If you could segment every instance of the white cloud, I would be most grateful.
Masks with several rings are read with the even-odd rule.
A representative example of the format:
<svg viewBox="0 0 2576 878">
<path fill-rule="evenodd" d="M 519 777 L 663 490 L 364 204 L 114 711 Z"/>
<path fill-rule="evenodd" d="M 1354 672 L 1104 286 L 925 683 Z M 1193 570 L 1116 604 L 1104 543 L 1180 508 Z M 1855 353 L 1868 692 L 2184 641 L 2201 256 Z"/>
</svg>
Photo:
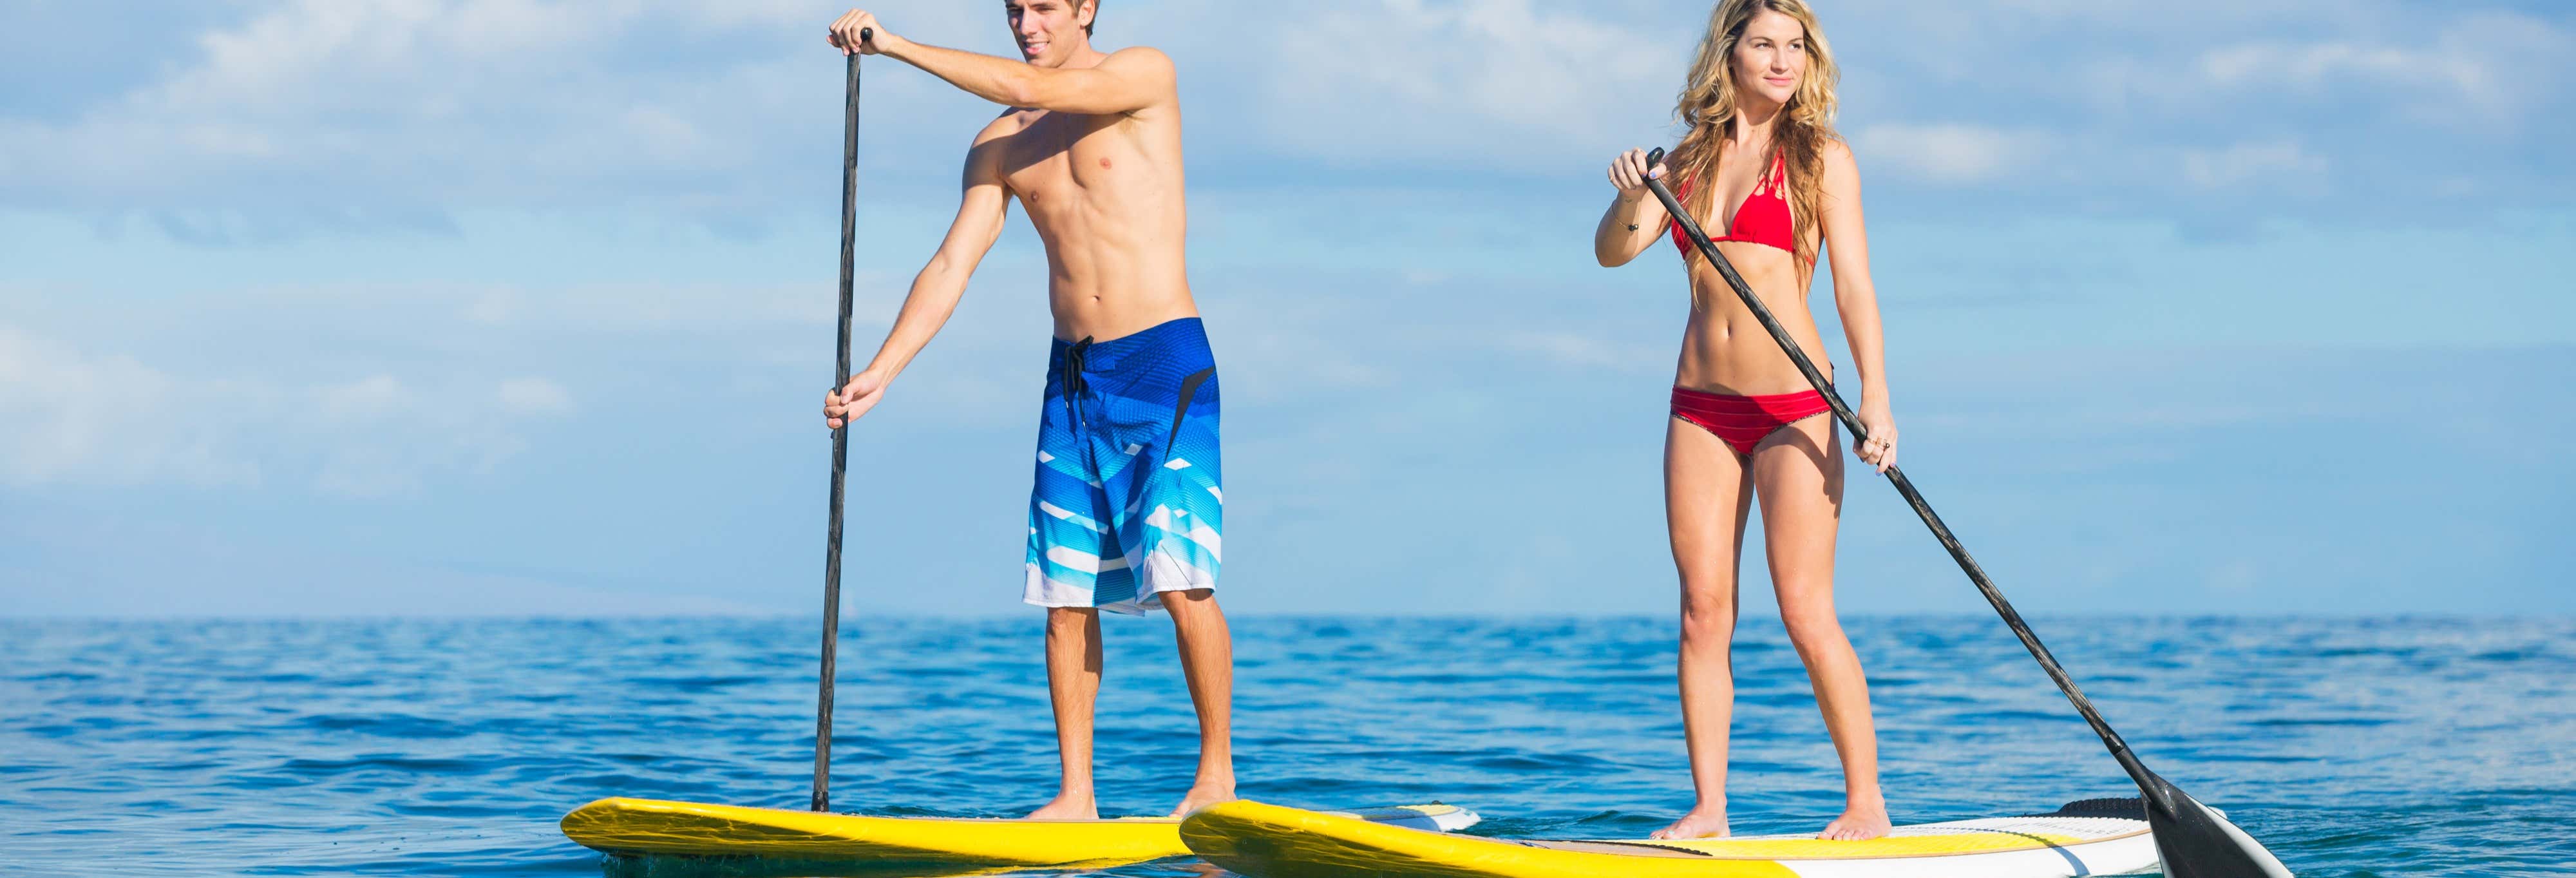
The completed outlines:
<svg viewBox="0 0 2576 878">
<path fill-rule="evenodd" d="M 704 4 L 667 0 L 555 3 L 526 0 L 285 0 L 253 6 L 243 19 L 199 34 L 152 34 L 192 47 L 162 76 L 66 115 L 0 113 L 0 196 L 46 208 L 137 210 L 183 216 L 210 239 L 267 230 L 239 225 L 231 215 L 257 212 L 309 223 L 420 225 L 420 215 L 467 208 L 645 205 L 680 213 L 773 213 L 811 188 L 791 168 L 829 168 L 837 131 L 837 66 L 818 35 L 834 8 L 787 2 Z M 1391 1 L 1303 8 L 1186 4 L 1138 8 L 1103 35 L 1110 45 L 1145 37 L 1177 52 L 1193 99 L 1193 140 L 1248 146 L 1256 153 L 1411 166 L 1434 162 L 1534 167 L 1663 129 L 1687 40 L 1600 22 L 1592 11 L 1544 8 L 1527 0 Z M 990 108 L 894 61 L 876 60 L 870 70 L 863 162 L 901 155 L 904 168 L 944 167 Z M 1000 8 L 933 0 L 887 0 L 879 14 L 917 39 L 982 51 L 1002 49 Z"/>
<path fill-rule="evenodd" d="M 2237 188 L 2272 189 L 2301 189 L 2329 171 L 2329 161 L 2294 142 L 2280 142 L 2242 143 L 2216 150 L 2192 149 L 2183 151 L 2181 171 L 2185 180 L 2202 189 Z"/>
<path fill-rule="evenodd" d="M 1851 138 L 1856 157 L 1865 168 L 1887 167 L 1905 178 L 1942 185 L 1972 184 L 2002 179 L 2046 152 L 2046 134 L 2033 131 L 2012 131 L 1974 124 L 1954 123 L 1915 124 L 1883 123 L 1859 128 Z"/>
<path fill-rule="evenodd" d="M 197 51 L 158 79 L 63 118 L 0 116 L 0 194 L 50 207 L 296 214 L 344 222 L 382 219 L 386 209 L 433 212 L 475 206 L 658 205 L 680 211 L 759 211 L 790 190 L 778 157 L 828 149 L 837 66 L 816 37 L 809 53 L 788 52 L 789 34 L 820 33 L 825 11 L 645 0 L 557 3 L 528 0 L 294 0 L 264 6 L 240 23 L 185 38 Z"/>
<path fill-rule="evenodd" d="M 224 424 L 244 412 L 261 412 L 276 404 L 275 395 L 264 388 L 217 380 L 184 380 L 126 356 L 91 354 L 69 344 L 0 324 L 0 479 L 19 485 L 63 481 L 125 483 L 165 480 L 194 485 L 254 485 L 262 480 L 258 462 L 236 453 Z"/>
<path fill-rule="evenodd" d="M 2576 47 L 2567 10 L 2481 11 L 2416 0 L 2263 0 L 2197 9 L 2175 17 L 2151 3 L 1994 0 L 1943 5 L 1862 0 L 1828 16 L 1846 65 L 1845 95 L 1857 146 L 1870 146 L 1873 126 L 1920 120 L 1923 106 L 1941 107 L 1942 122 L 2013 135 L 2047 147 L 2028 173 L 1972 175 L 1992 167 L 1978 138 L 1957 138 L 1953 162 L 1929 163 L 1935 155 L 1862 149 L 1865 172 L 1894 159 L 1926 162 L 1897 176 L 1932 183 L 1946 171 L 1995 191 L 2042 193 L 2050 204 L 2224 227 L 2284 217 L 2366 222 L 2463 209 L 2462 191 L 2486 192 L 2492 209 L 2543 207 L 2565 201 L 2571 190 L 2561 159 L 2544 157 L 2551 121 L 2566 118 L 2576 71 Z M 2255 193 L 2278 183 L 2309 195 L 2298 200 L 2211 197 L 2238 186 Z"/>
<path fill-rule="evenodd" d="M 2205 50 L 2192 65 L 2206 82 L 2217 87 L 2240 90 L 2287 89 L 2309 96 L 2361 97 L 2368 102 L 2407 104 L 2419 115 L 2448 116 L 2464 110 L 2492 119 L 2507 117 L 2567 88 L 2568 54 L 2576 49 L 2576 37 L 2545 20 L 2501 12 L 2459 16 L 2421 32 L 2403 32 L 2386 37 L 2354 36 L 2308 41 L 2251 41 Z"/>
<path fill-rule="evenodd" d="M 496 392 L 496 399 L 504 410 L 524 414 L 560 414 L 572 409 L 572 399 L 568 390 L 553 381 L 539 377 L 518 377 L 501 381 Z"/>
<path fill-rule="evenodd" d="M 2518 102 L 2492 69 L 2495 57 L 2438 45 L 2419 50 L 2351 42 L 2329 41 L 2313 43 L 2255 43 L 2216 48 L 2202 54 L 2195 63 L 2202 77 L 2213 85 L 2234 89 L 2292 89 L 2309 95 L 2346 94 L 2350 90 L 2367 89 L 2398 96 L 2424 95 L 2447 105 L 2497 113 Z"/>
<path fill-rule="evenodd" d="M 1691 42 L 1601 21 L 1583 8 L 1519 0 L 1467 0 L 1451 3 L 1382 0 L 1297 8 L 1267 29 L 1259 54 L 1245 58 L 1259 110 L 1246 118 L 1289 152 L 1335 160 L 1399 166 L 1438 165 L 1552 170 L 1565 160 L 1591 157 L 1637 133 L 1663 131 Z M 1219 26 L 1233 11 L 1204 21 L 1207 39 L 1240 40 L 1240 29 Z"/>
<path fill-rule="evenodd" d="M 2461 82 L 2461 77 L 2480 78 L 2469 74 L 2475 68 L 2444 64 L 2428 53 L 2411 52 L 2391 47 L 2329 42 L 2302 45 L 2271 43 L 2243 44 L 2204 51 L 2196 65 L 2207 79 L 2222 85 L 2271 85 L 2285 82 L 2305 87 L 2314 87 L 2347 77 L 2394 78 L 2419 74 Z"/>
<path fill-rule="evenodd" d="M 522 375 L 477 389 L 466 380 L 405 381 L 390 374 L 308 383 L 209 375 L 209 364 L 194 363 L 185 371 L 152 365 L 126 354 L 101 352 L 0 324 L 0 481 L 23 485 L 176 483 L 203 486 L 257 486 L 272 480 L 303 481 L 324 492 L 371 497 L 418 489 L 433 479 L 486 472 L 529 447 L 519 428 L 530 417 L 562 413 L 571 407 L 571 393 L 550 379 Z"/>
<path fill-rule="evenodd" d="M 830 208 L 818 198 L 838 157 L 837 63 L 816 34 L 835 7 L 784 0 L 715 4 L 668 0 L 275 0 L 247 5 L 211 31 L 141 34 L 143 41 L 182 46 L 162 72 L 120 92 L 110 83 L 60 90 L 73 105 L 0 110 L 0 204 L 85 215 L 139 213 L 196 242 L 273 239 L 320 225 L 452 234 L 457 211 L 619 210 L 686 222 L 736 222 Z M 2339 179 L 2318 179 L 2319 191 L 2397 209 L 2474 190 L 2534 201 L 2567 191 L 2553 159 L 2533 158 L 2533 135 L 2563 116 L 2576 50 L 2564 15 L 2473 12 L 2422 2 L 2271 0 L 2168 16 L 2152 4 L 2025 0 L 1932 4 L 1853 0 L 1825 12 L 1845 69 L 1846 116 L 1867 169 L 1938 187 L 2052 187 L 2059 202 L 2115 211 L 2229 210 L 2172 181 L 2169 159 L 2199 130 L 2250 125 L 2234 138 L 2299 141 Z M 1263 165 L 1283 159 L 1362 171 L 1500 171 L 1537 176 L 1589 174 L 1617 147 L 1669 140 L 1671 104 L 1699 19 L 1647 4 L 1567 4 L 1522 0 L 1352 0 L 1323 4 L 1138 3 L 1112 6 L 1103 42 L 1159 44 L 1181 61 L 1195 179 L 1200 187 L 1279 184 Z M 862 147 L 871 185 L 944 189 L 962 142 L 991 108 L 895 61 L 871 61 Z M 885 0 L 881 15 L 917 39 L 982 51 L 1003 50 L 998 7 L 939 0 Z M 2472 163 L 2474 181 L 2355 181 L 2446 157 Z M 2466 112 L 2473 117 L 2437 141 L 2408 135 Z M 2330 123 L 2337 137 L 2300 136 Z"/>
<path fill-rule="evenodd" d="M 408 394 L 397 379 L 387 375 L 376 375 L 350 382 L 317 388 L 313 394 L 317 404 L 316 413 L 327 420 L 337 423 L 365 424 L 381 420 L 398 411 Z"/>
</svg>

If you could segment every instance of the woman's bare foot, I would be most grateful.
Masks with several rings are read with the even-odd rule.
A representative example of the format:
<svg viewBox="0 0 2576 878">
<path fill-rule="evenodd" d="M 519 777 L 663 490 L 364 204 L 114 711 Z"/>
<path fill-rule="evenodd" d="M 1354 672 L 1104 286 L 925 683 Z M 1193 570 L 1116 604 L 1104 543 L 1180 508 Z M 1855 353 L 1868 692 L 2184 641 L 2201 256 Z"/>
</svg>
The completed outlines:
<svg viewBox="0 0 2576 878">
<path fill-rule="evenodd" d="M 1722 837 L 1729 835 L 1730 831 L 1723 804 L 1712 807 L 1697 807 L 1666 827 L 1650 835 L 1650 839 L 1665 840 Z"/>
<path fill-rule="evenodd" d="M 1854 841 L 1873 839 L 1885 836 L 1891 831 L 1891 822 L 1883 802 L 1852 803 L 1842 815 L 1833 821 L 1818 835 L 1819 839 Z"/>
<path fill-rule="evenodd" d="M 1200 808 L 1237 799 L 1231 781 L 1221 782 L 1202 781 L 1191 788 L 1170 816 L 1174 818 L 1181 818 Z"/>
<path fill-rule="evenodd" d="M 1027 820 L 1096 820 L 1098 816 L 1095 799 L 1089 795 L 1076 795 L 1070 792 L 1061 794 L 1054 800 L 1027 815 Z"/>
</svg>

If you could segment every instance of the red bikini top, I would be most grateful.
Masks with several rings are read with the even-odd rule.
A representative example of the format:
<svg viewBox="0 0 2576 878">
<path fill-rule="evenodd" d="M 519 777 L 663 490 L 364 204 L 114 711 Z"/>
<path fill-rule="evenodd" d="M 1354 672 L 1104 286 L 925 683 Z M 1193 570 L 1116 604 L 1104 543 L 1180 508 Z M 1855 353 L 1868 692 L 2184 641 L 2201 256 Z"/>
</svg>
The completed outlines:
<svg viewBox="0 0 2576 878">
<path fill-rule="evenodd" d="M 1785 155 L 1776 155 L 1770 174 L 1751 191 L 1737 208 L 1723 237 L 1713 237 L 1711 242 L 1749 242 L 1795 253 L 1795 232 L 1790 206 L 1786 196 L 1787 189 Z M 1670 222 L 1671 240 L 1686 259 L 1694 248 L 1677 218 Z M 1685 178 L 1676 192 L 1677 200 L 1687 199 L 1693 182 Z"/>
</svg>

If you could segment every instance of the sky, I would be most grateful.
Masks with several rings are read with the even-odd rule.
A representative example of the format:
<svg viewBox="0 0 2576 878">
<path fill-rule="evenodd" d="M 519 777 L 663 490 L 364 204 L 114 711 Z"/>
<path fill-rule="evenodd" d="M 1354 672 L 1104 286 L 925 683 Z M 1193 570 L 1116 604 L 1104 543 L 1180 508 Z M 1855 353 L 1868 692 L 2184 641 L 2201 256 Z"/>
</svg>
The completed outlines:
<svg viewBox="0 0 2576 878">
<path fill-rule="evenodd" d="M 12 0 L 0 36 L 0 616 L 631 615 L 816 612 L 830 443 L 816 411 L 833 363 L 842 64 L 822 30 L 844 7 L 784 0 L 327 0 L 116 4 Z M 1859 159 L 1905 469 L 2011 598 L 2032 614 L 2576 613 L 2567 437 L 2576 425 L 2575 11 L 2559 3 L 2259 0 L 2194 8 L 2120 0 L 1818 0 L 1842 72 L 1840 129 Z M 1707 13 L 1706 3 L 1358 0 L 1310 4 L 1109 1 L 1096 39 L 1169 52 L 1181 76 L 1191 201 L 1190 275 L 1227 385 L 1225 605 L 1239 614 L 1663 614 L 1677 601 L 1659 500 L 1663 409 L 1688 299 L 1669 248 L 1612 271 L 1589 258 L 1611 155 L 1677 139 L 1670 106 Z M 1017 213 L 948 328 L 852 435 L 846 615 L 1019 615 L 1023 526 L 1047 337 L 1042 253 Z M 863 362 L 953 211 L 962 148 L 996 108 L 887 58 L 865 62 L 856 330 Z M 1885 484 L 1853 478 L 1836 582 L 1844 613 L 1986 613 L 1976 594 Z M 873 10 L 909 39 L 1009 54 L 1001 3 L 898 0 Z M 1824 276 L 1812 292 L 1833 359 L 1847 362 Z M 1745 565 L 1748 612 L 1770 611 L 1759 555 Z"/>
</svg>

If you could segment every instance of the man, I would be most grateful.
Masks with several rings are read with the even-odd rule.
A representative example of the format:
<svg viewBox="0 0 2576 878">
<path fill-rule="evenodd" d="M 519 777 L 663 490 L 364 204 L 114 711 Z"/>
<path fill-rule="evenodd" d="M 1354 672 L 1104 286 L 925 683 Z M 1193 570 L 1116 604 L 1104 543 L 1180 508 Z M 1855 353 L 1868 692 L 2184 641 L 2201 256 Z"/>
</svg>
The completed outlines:
<svg viewBox="0 0 2576 878">
<path fill-rule="evenodd" d="M 1024 600 L 1047 608 L 1046 665 L 1063 770 L 1060 795 L 1028 816 L 1037 819 L 1096 819 L 1091 767 L 1092 720 L 1102 661 L 1099 609 L 1135 614 L 1164 609 L 1172 619 L 1201 731 L 1197 777 L 1173 816 L 1235 797 L 1230 744 L 1231 649 L 1228 628 L 1212 594 L 1219 563 L 1221 517 L 1218 382 L 1185 275 L 1182 140 L 1174 67 L 1163 53 L 1141 46 L 1103 54 L 1089 44 L 1098 0 L 1005 0 L 1023 62 L 910 42 L 865 11 L 852 10 L 831 25 L 832 46 L 906 62 L 980 97 L 1010 108 L 975 137 L 966 158 L 961 209 L 937 252 L 916 278 L 887 339 L 869 365 L 826 400 L 827 423 L 835 427 L 864 415 L 952 313 L 972 272 L 1003 229 L 1008 199 L 1017 196 L 1045 246 L 1055 338 L 1046 386 L 1029 528 Z"/>
</svg>

